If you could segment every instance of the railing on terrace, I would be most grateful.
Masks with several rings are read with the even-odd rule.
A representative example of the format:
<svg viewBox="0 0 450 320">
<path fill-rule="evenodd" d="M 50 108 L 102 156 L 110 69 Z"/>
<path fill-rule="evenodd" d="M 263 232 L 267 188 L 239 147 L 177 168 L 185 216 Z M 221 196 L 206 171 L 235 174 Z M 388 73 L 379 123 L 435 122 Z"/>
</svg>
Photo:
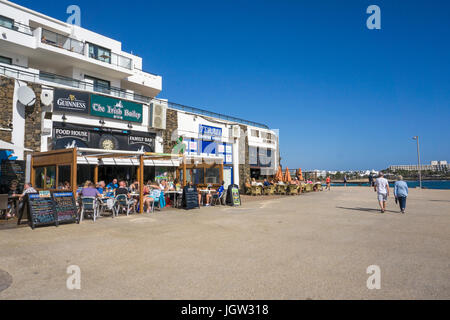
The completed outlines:
<svg viewBox="0 0 450 320">
<path fill-rule="evenodd" d="M 269 129 L 270 128 L 266 125 L 246 120 L 231 116 L 224 115 L 219 113 L 209 111 L 193 107 L 183 105 L 176 103 L 159 100 L 168 104 L 169 107 L 178 110 L 192 113 L 206 116 L 220 119 L 238 123 L 252 126 L 265 129 Z M 156 101 L 160 99 L 155 98 Z"/>
<path fill-rule="evenodd" d="M 118 54 L 112 53 L 111 56 L 111 64 L 121 67 L 131 70 L 132 68 L 132 59 L 129 58 Z"/>
<path fill-rule="evenodd" d="M 60 48 L 83 55 L 85 54 L 85 44 L 81 41 L 59 34 L 42 28 L 42 32 L 41 43 L 48 44 Z"/>
<path fill-rule="evenodd" d="M 153 100 L 159 101 L 163 104 L 167 104 L 170 108 L 191 113 L 197 114 L 220 119 L 245 125 L 257 127 L 265 129 L 270 129 L 266 125 L 230 116 L 193 107 L 187 106 L 172 102 L 168 102 L 157 98 L 152 98 L 134 93 L 128 92 L 120 88 L 96 85 L 92 83 L 49 73 L 41 72 L 37 74 L 3 66 L 0 65 L 0 75 L 3 75 L 25 81 L 33 82 L 44 81 L 56 83 L 67 86 L 84 90 L 102 93 L 125 99 L 132 100 L 148 104 Z"/>
<path fill-rule="evenodd" d="M 14 21 L 15 22 L 9 23 L 10 22 L 0 20 L 0 27 L 3 27 L 9 29 L 28 35 L 33 36 L 33 30 L 32 28 L 28 26 Z"/>
</svg>

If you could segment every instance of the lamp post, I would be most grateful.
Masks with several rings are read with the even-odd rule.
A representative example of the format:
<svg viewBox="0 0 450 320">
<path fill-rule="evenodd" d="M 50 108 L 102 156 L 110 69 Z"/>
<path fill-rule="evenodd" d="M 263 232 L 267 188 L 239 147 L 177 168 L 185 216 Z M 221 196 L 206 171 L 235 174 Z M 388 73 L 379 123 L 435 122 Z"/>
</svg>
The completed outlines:
<svg viewBox="0 0 450 320">
<path fill-rule="evenodd" d="M 414 138 L 413 136 L 413 140 L 416 140 L 417 144 L 418 161 L 418 165 L 419 179 L 420 189 L 422 189 L 422 181 L 421 166 L 420 151 L 419 136 L 415 136 Z"/>
</svg>

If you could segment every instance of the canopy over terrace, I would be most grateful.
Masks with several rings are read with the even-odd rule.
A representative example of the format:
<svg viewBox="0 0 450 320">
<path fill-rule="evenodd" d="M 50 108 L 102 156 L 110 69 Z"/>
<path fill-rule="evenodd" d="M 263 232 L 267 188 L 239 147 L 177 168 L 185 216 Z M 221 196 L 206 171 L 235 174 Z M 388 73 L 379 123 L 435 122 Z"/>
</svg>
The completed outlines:
<svg viewBox="0 0 450 320">
<path fill-rule="evenodd" d="M 109 150 L 92 149 L 82 148 L 76 148 L 72 149 L 67 149 L 33 154 L 32 161 L 31 180 L 37 189 L 51 190 L 56 188 L 56 184 L 51 182 L 48 185 L 47 181 L 49 176 L 48 171 L 53 171 L 53 180 L 58 181 L 61 168 L 65 167 L 70 170 L 70 185 L 75 196 L 77 192 L 77 172 L 79 159 L 95 165 L 93 181 L 98 183 L 98 167 L 102 165 L 105 160 L 115 161 L 127 159 L 132 162 L 137 162 L 138 166 L 137 174 L 140 190 L 140 213 L 143 213 L 144 183 L 144 169 L 146 161 L 173 161 L 181 164 L 177 170 L 178 179 L 183 182 L 183 186 L 187 186 L 187 169 L 192 168 L 203 168 L 219 166 L 220 180 L 223 181 L 223 159 L 219 157 L 197 156 L 187 156 L 172 154 L 151 153 Z M 36 180 L 37 174 L 44 176 L 44 183 L 36 183 L 41 180 Z"/>
</svg>

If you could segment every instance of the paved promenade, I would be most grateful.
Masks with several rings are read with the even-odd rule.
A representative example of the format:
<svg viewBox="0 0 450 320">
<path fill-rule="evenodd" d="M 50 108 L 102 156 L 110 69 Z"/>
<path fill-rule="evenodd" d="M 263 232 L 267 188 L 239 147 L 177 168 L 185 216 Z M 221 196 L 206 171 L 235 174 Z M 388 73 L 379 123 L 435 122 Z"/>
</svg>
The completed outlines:
<svg viewBox="0 0 450 320">
<path fill-rule="evenodd" d="M 16 229 L 0 223 L 0 299 L 315 299 L 450 299 L 450 191 L 430 190 L 411 190 L 407 213 L 401 216 L 391 197 L 387 214 L 379 214 L 374 191 L 369 188 L 334 188 L 331 192 L 311 193 L 300 196 L 247 201 L 242 208 L 216 207 L 187 212 L 171 210 L 149 215 L 102 219 L 96 222 L 86 221 L 81 225 L 71 225 L 32 230 L 27 227 Z M 81 267 L 81 290 L 70 291 L 66 288 L 67 268 L 70 264 Z M 366 269 L 373 264 L 381 267 L 381 290 L 368 290 Z"/>
</svg>

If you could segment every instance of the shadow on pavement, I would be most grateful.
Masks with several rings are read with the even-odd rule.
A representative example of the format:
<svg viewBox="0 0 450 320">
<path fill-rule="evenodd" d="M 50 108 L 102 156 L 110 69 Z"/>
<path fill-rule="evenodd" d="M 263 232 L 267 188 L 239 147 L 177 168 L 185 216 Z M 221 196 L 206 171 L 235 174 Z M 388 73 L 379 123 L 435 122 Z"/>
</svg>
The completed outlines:
<svg viewBox="0 0 450 320">
<path fill-rule="evenodd" d="M 354 208 L 341 207 L 337 207 L 335 208 L 346 210 L 360 211 L 364 212 L 379 213 L 381 214 L 381 210 L 380 209 L 366 208 L 362 208 L 358 207 Z M 386 211 L 385 213 L 398 213 L 400 212 L 387 210 Z"/>
</svg>

